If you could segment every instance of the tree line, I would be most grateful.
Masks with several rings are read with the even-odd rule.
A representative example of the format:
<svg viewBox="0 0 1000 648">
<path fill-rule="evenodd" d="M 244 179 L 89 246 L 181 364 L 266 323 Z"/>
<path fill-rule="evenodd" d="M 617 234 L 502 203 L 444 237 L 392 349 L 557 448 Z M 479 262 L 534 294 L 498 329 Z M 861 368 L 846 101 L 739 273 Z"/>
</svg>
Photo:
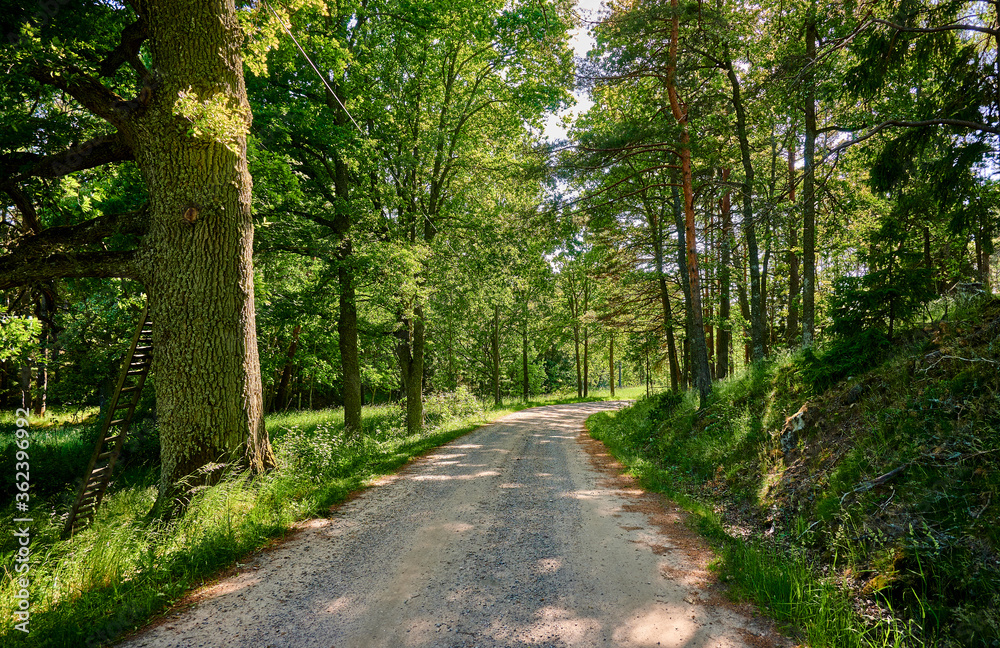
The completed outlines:
<svg viewBox="0 0 1000 648">
<path fill-rule="evenodd" d="M 933 298 L 957 287 L 990 292 L 998 210 L 997 158 L 1000 110 L 997 3 L 951 2 L 766 2 L 749 11 L 737 4 L 651 0 L 609 4 L 595 28 L 597 44 L 580 71 L 595 105 L 576 122 L 572 135 L 576 147 L 565 156 L 566 177 L 582 196 L 565 208 L 587 213 L 593 237 L 605 250 L 619 286 L 628 275 L 642 278 L 647 330 L 659 332 L 675 390 L 688 376 L 703 400 L 710 394 L 712 380 L 728 376 L 735 362 L 757 362 L 783 348 L 812 347 L 816 341 L 876 331 L 891 343 L 898 323 L 914 316 Z M 611 309 L 611 319 L 635 315 Z M 733 350 L 733 339 L 743 340 L 743 349 Z"/>
<path fill-rule="evenodd" d="M 138 302 L 148 295 L 154 324 L 155 403 L 163 458 L 162 495 L 182 478 L 222 459 L 265 471 L 274 461 L 262 420 L 266 409 L 342 404 L 348 434 L 359 434 L 362 403 L 398 398 L 405 402 L 407 431 L 421 429 L 424 393 L 466 385 L 493 401 L 570 387 L 583 398 L 594 384 L 663 374 L 676 391 L 693 385 L 706 400 L 713 380 L 776 352 L 867 329 L 893 337 L 894 327 L 959 282 L 989 289 L 998 197 L 995 177 L 999 103 L 996 2 L 765 3 L 752 13 L 731 2 L 656 1 L 609 3 L 593 28 L 598 44 L 585 61 L 574 62 L 568 38 L 576 20 L 571 2 L 226 1 L 130 0 L 124 3 L 2 4 L 6 82 L 0 93 L 5 127 L 0 135 L 0 296 L 0 377 L 5 401 L 95 403 L 107 389 Z M 547 146 L 541 137 L 543 117 L 569 104 L 574 83 L 590 92 L 595 106 L 574 121 L 568 146 Z"/>
</svg>

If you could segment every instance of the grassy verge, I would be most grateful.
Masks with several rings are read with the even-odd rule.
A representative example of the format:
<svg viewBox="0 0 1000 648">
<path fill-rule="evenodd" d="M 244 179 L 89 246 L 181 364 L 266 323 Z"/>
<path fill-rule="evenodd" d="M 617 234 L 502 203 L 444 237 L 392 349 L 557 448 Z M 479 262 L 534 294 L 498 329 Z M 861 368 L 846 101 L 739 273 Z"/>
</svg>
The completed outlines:
<svg viewBox="0 0 1000 648">
<path fill-rule="evenodd" d="M 376 477 L 391 473 L 412 459 L 506 414 L 529 407 L 578 401 L 562 394 L 488 410 L 466 392 L 428 397 L 425 409 L 428 424 L 422 434 L 406 435 L 400 407 L 389 405 L 366 407 L 363 412 L 364 434 L 355 442 L 343 438 L 343 410 L 293 412 L 269 416 L 267 423 L 280 468 L 264 476 L 228 475 L 217 486 L 197 492 L 184 515 L 168 523 L 145 519 L 156 497 L 157 467 L 140 464 L 122 472 L 107 495 L 93 525 L 66 542 L 59 540 L 60 522 L 74 487 L 66 478 L 82 471 L 90 451 L 87 426 L 61 426 L 32 420 L 33 446 L 44 449 L 32 457 L 32 472 L 50 457 L 61 460 L 51 471 L 48 497 L 34 499 L 29 587 L 31 605 L 30 634 L 13 629 L 22 574 L 14 573 L 16 542 L 9 535 L 0 539 L 0 614 L 6 621 L 0 629 L 3 645 L 58 647 L 102 646 L 137 627 L 234 562 L 286 533 L 296 521 L 323 514 Z M 0 443 L 9 435 L 14 421 L 0 420 Z M 10 503 L 2 512 L 4 519 L 18 517 Z M 585 400 L 602 400 L 609 395 L 599 394 Z"/>
<path fill-rule="evenodd" d="M 699 413 L 691 395 L 657 394 L 622 412 L 591 417 L 592 433 L 650 487 L 667 493 L 695 511 L 703 531 L 719 545 L 721 574 L 741 593 L 801 630 L 812 646 L 920 646 L 939 648 L 1000 648 L 1000 446 L 1000 299 L 986 298 L 951 309 L 946 319 L 933 320 L 898 334 L 890 348 L 871 349 L 869 331 L 817 350 L 776 358 L 716 384 L 708 406 Z"/>
<path fill-rule="evenodd" d="M 665 462 L 659 452 L 656 436 L 659 432 L 649 423 L 657 416 L 653 413 L 664 400 L 655 398 L 642 399 L 637 405 L 622 411 L 596 414 L 587 420 L 591 435 L 602 441 L 613 455 L 648 489 L 665 494 L 693 514 L 698 531 L 709 539 L 720 557 L 714 567 L 736 597 L 753 601 L 781 623 L 815 647 L 860 648 L 908 645 L 905 634 L 891 623 L 873 626 L 860 618 L 853 608 L 848 593 L 818 577 L 802 556 L 788 555 L 762 543 L 730 535 L 711 502 L 692 495 L 699 480 L 699 463 L 707 455 L 721 455 L 734 448 L 722 448 L 703 439 L 691 438 L 691 445 L 700 447 L 690 454 L 676 455 L 677 462 Z M 692 420 L 695 416 L 693 394 L 683 398 L 691 406 L 687 413 Z M 741 441 L 735 438 L 730 445 L 738 447 Z"/>
</svg>

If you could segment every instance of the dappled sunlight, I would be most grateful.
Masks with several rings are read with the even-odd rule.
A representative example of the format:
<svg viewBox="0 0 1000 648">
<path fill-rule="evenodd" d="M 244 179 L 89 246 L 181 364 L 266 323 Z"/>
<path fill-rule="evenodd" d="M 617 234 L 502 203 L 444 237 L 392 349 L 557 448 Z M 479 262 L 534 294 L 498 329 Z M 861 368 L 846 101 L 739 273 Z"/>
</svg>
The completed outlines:
<svg viewBox="0 0 1000 648">
<path fill-rule="evenodd" d="M 552 637 L 558 637 L 560 641 L 564 642 L 570 645 L 584 643 L 593 645 L 594 639 L 600 636 L 602 628 L 600 621 L 594 618 L 582 616 L 567 608 L 556 606 L 542 606 L 535 613 L 537 620 L 519 632 L 514 633 L 514 639 L 533 644 L 537 643 L 550 644 Z"/>
<path fill-rule="evenodd" d="M 450 522 L 452 523 L 447 523 L 441 526 L 446 530 L 451 531 L 457 533 L 462 533 L 473 530 L 477 527 L 471 524 L 460 522 Z"/>
<path fill-rule="evenodd" d="M 612 637 L 615 643 L 633 646 L 693 647 L 715 645 L 707 635 L 695 640 L 701 626 L 689 612 L 691 606 L 684 608 L 677 606 L 650 605 L 634 612 L 630 617 L 615 628 Z"/>
<path fill-rule="evenodd" d="M 448 460 L 459 459 L 467 456 L 467 453 L 455 453 L 453 454 L 435 454 L 429 458 L 429 462 L 434 464 L 455 463 Z"/>
<path fill-rule="evenodd" d="M 244 573 L 232 579 L 225 580 L 210 586 L 198 592 L 197 597 L 202 600 L 206 600 L 231 595 L 256 585 L 261 582 L 261 578 L 254 575 Z"/>
<path fill-rule="evenodd" d="M 561 493 L 559 497 L 565 497 L 582 500 L 591 500 L 601 496 L 602 492 L 597 490 L 576 490 L 578 491 L 565 492 Z"/>
<path fill-rule="evenodd" d="M 555 557 L 553 558 L 546 558 L 538 560 L 535 567 L 535 573 L 542 574 L 550 574 L 560 569 L 563 565 L 563 559 L 560 557 Z"/>
<path fill-rule="evenodd" d="M 330 614 L 341 614 L 355 608 L 355 601 L 352 597 L 342 596 L 335 599 L 323 608 L 323 612 Z"/>
<path fill-rule="evenodd" d="M 454 475 L 416 475 L 409 478 L 413 481 L 441 481 L 464 480 L 486 477 L 491 477 L 500 476 L 500 472 L 493 470 L 488 470 L 472 474 Z"/>
</svg>

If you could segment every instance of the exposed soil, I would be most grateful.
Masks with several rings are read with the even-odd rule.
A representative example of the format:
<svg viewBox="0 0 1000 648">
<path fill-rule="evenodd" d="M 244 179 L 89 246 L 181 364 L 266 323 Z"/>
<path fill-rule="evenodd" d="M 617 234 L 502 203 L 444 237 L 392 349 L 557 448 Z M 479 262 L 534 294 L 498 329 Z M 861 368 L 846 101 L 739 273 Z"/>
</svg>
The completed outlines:
<svg viewBox="0 0 1000 648">
<path fill-rule="evenodd" d="M 123 645 L 150 648 L 228 646 L 305 648 L 398 647 L 655 646 L 692 648 L 787 647 L 793 643 L 775 633 L 772 625 L 724 599 L 707 567 L 712 555 L 702 540 L 685 525 L 685 514 L 670 502 L 641 490 L 599 443 L 582 432 L 582 422 L 596 411 L 625 405 L 621 402 L 547 406 L 519 412 L 457 440 L 416 461 L 334 511 L 332 518 L 307 521 L 289 540 L 259 554 L 226 577 L 194 594 L 187 604 Z"/>
</svg>

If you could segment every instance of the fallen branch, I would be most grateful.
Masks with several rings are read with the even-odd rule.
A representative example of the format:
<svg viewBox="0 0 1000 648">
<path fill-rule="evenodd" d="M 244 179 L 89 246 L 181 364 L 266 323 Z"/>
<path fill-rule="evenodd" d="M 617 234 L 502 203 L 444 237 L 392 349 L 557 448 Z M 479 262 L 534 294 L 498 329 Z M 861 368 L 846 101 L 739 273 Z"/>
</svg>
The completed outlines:
<svg viewBox="0 0 1000 648">
<path fill-rule="evenodd" d="M 984 358 L 964 358 L 956 356 L 944 355 L 940 355 L 934 362 L 921 370 L 926 373 L 931 369 L 935 367 L 942 361 L 947 359 L 954 360 L 958 360 L 966 362 L 983 362 L 995 365 L 1000 365 L 1000 362 Z"/>
<path fill-rule="evenodd" d="M 862 482 L 859 486 L 854 489 L 843 494 L 840 500 L 841 506 L 849 494 L 865 492 L 883 484 L 894 478 L 909 466 L 911 462 L 907 462 L 871 481 Z"/>
</svg>

